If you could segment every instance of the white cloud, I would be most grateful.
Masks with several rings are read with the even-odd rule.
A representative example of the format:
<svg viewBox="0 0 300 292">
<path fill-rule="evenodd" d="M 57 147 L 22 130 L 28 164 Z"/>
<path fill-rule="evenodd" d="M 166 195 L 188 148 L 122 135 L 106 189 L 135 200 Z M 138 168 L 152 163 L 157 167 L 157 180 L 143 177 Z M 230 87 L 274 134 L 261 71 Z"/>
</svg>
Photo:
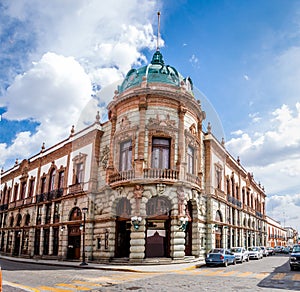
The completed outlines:
<svg viewBox="0 0 300 292">
<path fill-rule="evenodd" d="M 244 77 L 244 79 L 248 81 L 249 80 L 249 76 L 245 74 L 243 77 Z"/>
<path fill-rule="evenodd" d="M 299 230 L 300 230 L 300 193 L 297 194 L 281 196 L 275 195 L 267 198 L 267 213 L 273 218 L 280 221 L 282 225 L 286 226 L 290 226 Z"/>
<path fill-rule="evenodd" d="M 238 132 L 240 135 L 229 140 L 226 144 L 228 150 L 235 156 L 240 156 L 242 164 L 259 178 L 266 187 L 267 191 L 272 193 L 295 192 L 299 191 L 300 187 L 300 182 L 295 177 L 300 175 L 300 134 L 299 130 L 300 120 L 300 106 L 298 102 L 293 109 L 284 105 L 272 112 L 270 116 L 262 118 L 259 130 L 257 127 Z"/>
<path fill-rule="evenodd" d="M 17 43 L 18 39 L 27 40 L 31 47 L 24 47 L 22 58 L 23 62 L 18 64 L 24 68 L 23 73 L 16 76 L 0 100 L 0 106 L 7 105 L 7 110 L 1 118 L 22 121 L 27 120 L 36 121 L 38 125 L 34 133 L 26 132 L 18 133 L 11 145 L 7 143 L 1 143 L 0 159 L 2 163 L 18 157 L 25 158 L 39 151 L 41 144 L 46 141 L 46 148 L 68 136 L 72 124 L 76 124 L 76 130 L 89 122 L 94 121 L 96 110 L 100 110 L 102 120 L 105 119 L 105 105 L 113 98 L 113 89 L 106 94 L 98 93 L 93 101 L 91 97 L 91 83 L 99 84 L 103 88 L 121 78 L 134 64 L 139 65 L 146 61 L 146 57 L 140 52 L 145 48 L 155 49 L 156 45 L 156 40 L 151 23 L 156 23 L 154 18 L 159 6 L 156 0 L 128 0 L 124 1 L 112 0 L 104 4 L 99 0 L 82 1 L 84 0 L 64 1 L 57 0 L 49 1 L 30 0 L 28 1 L 8 1 L 5 6 L 6 10 L 2 11 L 13 24 L 13 19 L 18 19 L 23 24 L 15 28 L 15 33 L 11 37 L 13 42 Z M 19 147 L 22 139 L 23 146 Z M 162 39 L 159 45 L 163 45 Z"/>
</svg>

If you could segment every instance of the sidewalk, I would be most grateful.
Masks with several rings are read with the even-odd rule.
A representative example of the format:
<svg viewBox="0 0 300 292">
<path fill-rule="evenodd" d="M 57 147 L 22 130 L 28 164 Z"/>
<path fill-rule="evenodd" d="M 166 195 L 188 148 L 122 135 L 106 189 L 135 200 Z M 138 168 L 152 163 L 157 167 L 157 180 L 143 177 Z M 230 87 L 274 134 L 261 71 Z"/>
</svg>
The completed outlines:
<svg viewBox="0 0 300 292">
<path fill-rule="evenodd" d="M 51 260 L 39 259 L 33 259 L 10 257 L 1 255 L 0 259 L 2 259 L 20 262 L 45 265 L 61 266 L 68 267 L 90 269 L 108 270 L 121 271 L 133 272 L 146 273 L 162 273 L 173 272 L 181 270 L 189 270 L 198 268 L 204 265 L 205 261 L 201 260 L 188 263 L 168 264 L 154 265 L 150 264 L 144 265 L 126 265 L 106 264 L 88 263 L 88 265 L 81 266 L 79 261 L 66 261 Z"/>
</svg>

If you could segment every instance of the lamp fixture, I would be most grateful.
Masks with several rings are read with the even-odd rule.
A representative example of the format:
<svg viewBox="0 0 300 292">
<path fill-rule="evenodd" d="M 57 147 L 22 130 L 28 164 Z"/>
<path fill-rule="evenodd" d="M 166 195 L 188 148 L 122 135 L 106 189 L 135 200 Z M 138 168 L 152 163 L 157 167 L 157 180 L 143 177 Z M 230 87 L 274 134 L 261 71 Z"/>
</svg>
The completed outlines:
<svg viewBox="0 0 300 292">
<path fill-rule="evenodd" d="M 65 228 L 66 227 L 62 225 L 60 228 L 60 231 L 63 232 Z"/>
<path fill-rule="evenodd" d="M 131 216 L 131 221 L 135 230 L 138 230 L 141 222 L 142 220 L 142 218 L 137 216 L 133 216 L 132 218 Z"/>
<path fill-rule="evenodd" d="M 188 221 L 189 220 L 188 217 L 180 217 L 179 220 L 180 221 L 179 230 L 184 231 L 185 231 L 187 227 Z"/>
</svg>

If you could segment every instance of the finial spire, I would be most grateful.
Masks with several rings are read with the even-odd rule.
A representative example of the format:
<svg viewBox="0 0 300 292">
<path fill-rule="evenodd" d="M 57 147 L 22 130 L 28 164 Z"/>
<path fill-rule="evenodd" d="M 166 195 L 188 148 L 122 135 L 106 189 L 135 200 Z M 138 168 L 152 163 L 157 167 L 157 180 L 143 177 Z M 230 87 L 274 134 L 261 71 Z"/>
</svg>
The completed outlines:
<svg viewBox="0 0 300 292">
<path fill-rule="evenodd" d="M 159 51 L 159 46 L 160 32 L 160 12 L 159 11 L 157 12 L 158 18 L 158 24 L 157 39 L 157 51 Z"/>
</svg>

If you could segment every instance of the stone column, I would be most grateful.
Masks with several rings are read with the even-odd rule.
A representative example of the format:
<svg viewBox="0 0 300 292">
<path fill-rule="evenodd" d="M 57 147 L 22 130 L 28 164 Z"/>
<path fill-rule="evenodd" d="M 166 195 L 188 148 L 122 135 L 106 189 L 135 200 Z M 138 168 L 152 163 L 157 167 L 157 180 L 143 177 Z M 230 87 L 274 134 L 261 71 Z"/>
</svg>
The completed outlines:
<svg viewBox="0 0 300 292">
<path fill-rule="evenodd" d="M 145 142 L 145 123 L 146 117 L 147 101 L 145 96 L 144 96 L 140 98 L 139 109 L 139 124 L 138 145 L 138 158 L 135 162 L 135 176 L 138 177 L 142 177 L 143 175 L 144 152 Z"/>
<path fill-rule="evenodd" d="M 116 129 L 117 116 L 115 112 L 111 111 L 109 118 L 111 123 L 111 127 L 110 144 L 109 148 L 110 152 L 109 154 L 108 165 L 106 175 L 106 182 L 110 181 L 109 180 L 109 175 L 111 175 L 113 173 L 114 169 L 113 161 L 114 145 L 114 136 Z"/>
<path fill-rule="evenodd" d="M 179 171 L 179 179 L 184 181 L 186 169 L 185 154 L 185 146 L 184 127 L 184 117 L 187 110 L 186 109 L 186 108 L 181 105 L 180 105 L 178 109 L 179 124 L 178 143 L 178 147 L 177 149 L 178 153 L 177 168 Z"/>
<path fill-rule="evenodd" d="M 177 218 L 171 220 L 171 242 L 170 249 L 171 257 L 174 259 L 183 259 L 185 255 L 185 232 L 180 230 L 179 231 L 178 220 Z"/>
<path fill-rule="evenodd" d="M 42 256 L 43 254 L 43 250 L 44 236 L 44 229 L 42 226 L 40 234 L 40 246 L 39 250 L 40 248 L 40 254 L 38 255 Z"/>
<path fill-rule="evenodd" d="M 53 229 L 52 225 L 49 229 L 49 255 L 52 255 L 53 253 Z"/>
<path fill-rule="evenodd" d="M 138 230 L 135 230 L 133 226 L 131 228 L 131 233 L 130 238 L 131 236 L 130 243 L 130 254 L 129 259 L 130 257 L 130 262 L 142 262 L 145 256 L 145 236 L 146 228 L 145 223 L 146 225 L 146 219 L 142 219 Z"/>
</svg>

